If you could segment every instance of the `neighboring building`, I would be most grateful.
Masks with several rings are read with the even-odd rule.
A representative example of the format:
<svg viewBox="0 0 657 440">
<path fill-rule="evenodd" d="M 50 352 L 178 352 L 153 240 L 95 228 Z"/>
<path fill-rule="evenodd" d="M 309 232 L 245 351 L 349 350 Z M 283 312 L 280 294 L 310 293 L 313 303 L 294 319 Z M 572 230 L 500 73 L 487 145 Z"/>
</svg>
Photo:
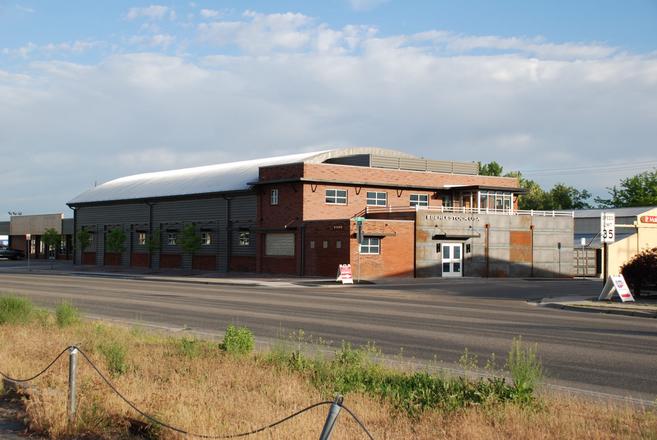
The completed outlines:
<svg viewBox="0 0 657 440">
<path fill-rule="evenodd" d="M 37 259 L 52 256 L 58 259 L 71 259 L 73 254 L 73 219 L 64 219 L 62 213 L 55 214 L 21 215 L 10 217 L 10 221 L 6 222 L 0 222 L 0 235 L 7 235 L 8 246 L 14 249 L 20 250 L 28 254 L 28 243 L 27 236 L 30 235 L 30 247 L 29 251 L 31 258 Z M 53 229 L 61 235 L 61 242 L 50 256 L 41 238 L 45 231 L 50 228 Z"/>
<path fill-rule="evenodd" d="M 587 276 L 600 277 L 604 272 L 604 259 L 600 237 L 600 230 L 601 216 L 603 212 L 614 213 L 616 225 L 615 231 L 616 235 L 614 242 L 608 245 L 609 259 L 609 274 L 615 274 L 620 273 L 620 267 L 642 250 L 657 247 L 657 207 L 640 207 L 605 209 L 591 209 L 575 211 L 574 245 L 575 249 L 575 268 L 577 276 Z"/>
<path fill-rule="evenodd" d="M 351 263 L 356 277 L 373 278 L 390 276 L 568 276 L 572 274 L 573 213 L 517 211 L 517 196 L 523 192 L 516 178 L 479 176 L 477 164 L 428 160 L 395 151 L 375 148 L 347 148 L 179 170 L 144 174 L 117 179 L 86 191 L 71 201 L 77 231 L 83 228 L 92 234 L 91 246 L 76 255 L 75 263 L 160 268 L 173 268 L 331 276 L 336 274 L 338 264 Z M 193 225 L 203 244 L 193 256 L 181 252 L 180 237 L 183 227 Z M 104 248 L 107 235 L 114 228 L 121 228 L 127 236 L 125 250 L 119 255 L 108 255 Z M 357 240 L 357 217 L 364 218 L 361 245 Z"/>
</svg>

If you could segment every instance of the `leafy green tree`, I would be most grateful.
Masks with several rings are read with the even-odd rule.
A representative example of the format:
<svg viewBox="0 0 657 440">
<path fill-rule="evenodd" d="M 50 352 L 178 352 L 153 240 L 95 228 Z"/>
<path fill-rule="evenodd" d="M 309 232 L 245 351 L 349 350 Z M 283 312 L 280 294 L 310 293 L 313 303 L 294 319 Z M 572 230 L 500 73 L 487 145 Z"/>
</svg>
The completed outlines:
<svg viewBox="0 0 657 440">
<path fill-rule="evenodd" d="M 552 206 L 546 209 L 560 210 L 581 209 L 591 208 L 591 205 L 587 202 L 591 197 L 591 193 L 586 190 L 579 190 L 571 186 L 568 186 L 562 183 L 558 183 L 552 188 L 548 194 L 548 204 Z"/>
<path fill-rule="evenodd" d="M 114 253 L 119 253 L 123 252 L 124 248 L 124 244 L 127 238 L 125 232 L 120 228 L 114 228 L 107 234 L 106 243 L 106 247 L 109 252 Z"/>
<path fill-rule="evenodd" d="M 629 207 L 657 205 L 657 169 L 651 171 L 647 171 L 628 178 L 622 179 L 618 187 L 614 186 L 607 189 L 611 198 L 596 198 L 595 200 L 602 207 Z"/>
<path fill-rule="evenodd" d="M 201 235 L 197 234 L 196 229 L 194 224 L 189 224 L 184 226 L 182 232 L 180 240 L 180 244 L 183 251 L 192 255 L 200 249 L 202 245 L 202 240 Z"/>
<path fill-rule="evenodd" d="M 155 228 L 151 233 L 147 235 L 146 240 L 146 246 L 150 253 L 153 253 L 159 250 L 161 246 L 161 232 L 159 228 Z"/>
<path fill-rule="evenodd" d="M 79 246 L 81 251 L 84 252 L 89 246 L 91 242 L 91 236 L 90 232 L 83 227 L 78 231 L 77 236 L 77 242 Z"/>
<path fill-rule="evenodd" d="M 491 161 L 493 162 L 483 164 L 479 161 L 479 174 L 487 176 L 502 176 L 503 171 L 503 167 L 495 161 Z"/>
<path fill-rule="evenodd" d="M 42 236 L 42 240 L 46 247 L 48 251 L 55 249 L 60 244 L 61 240 L 61 235 L 53 228 L 47 228 Z"/>
</svg>

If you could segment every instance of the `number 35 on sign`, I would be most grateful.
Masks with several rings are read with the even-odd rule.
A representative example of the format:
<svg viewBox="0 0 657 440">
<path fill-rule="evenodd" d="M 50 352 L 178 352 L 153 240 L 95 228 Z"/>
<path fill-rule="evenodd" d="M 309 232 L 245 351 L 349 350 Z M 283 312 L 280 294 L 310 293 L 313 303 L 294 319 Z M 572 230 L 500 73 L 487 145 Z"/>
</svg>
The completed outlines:
<svg viewBox="0 0 657 440">
<path fill-rule="evenodd" d="M 602 243 L 613 243 L 615 240 L 615 213 L 607 213 L 603 212 L 601 215 L 601 224 L 600 239 Z"/>
</svg>

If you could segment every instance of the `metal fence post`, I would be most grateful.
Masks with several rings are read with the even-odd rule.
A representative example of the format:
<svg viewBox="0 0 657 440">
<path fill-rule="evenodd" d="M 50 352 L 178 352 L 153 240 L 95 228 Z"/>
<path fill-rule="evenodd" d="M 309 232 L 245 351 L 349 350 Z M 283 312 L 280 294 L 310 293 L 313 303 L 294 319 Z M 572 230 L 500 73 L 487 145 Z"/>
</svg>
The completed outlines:
<svg viewBox="0 0 657 440">
<path fill-rule="evenodd" d="M 69 423 L 73 423 L 75 421 L 76 407 L 76 381 L 77 359 L 78 351 L 77 347 L 73 346 L 69 348 L 69 378 L 68 401 L 68 415 Z"/>
<path fill-rule="evenodd" d="M 338 416 L 342 407 L 343 397 L 339 394 L 335 396 L 335 400 L 331 406 L 326 420 L 322 431 L 320 436 L 320 440 L 330 440 L 330 438 Z"/>
</svg>

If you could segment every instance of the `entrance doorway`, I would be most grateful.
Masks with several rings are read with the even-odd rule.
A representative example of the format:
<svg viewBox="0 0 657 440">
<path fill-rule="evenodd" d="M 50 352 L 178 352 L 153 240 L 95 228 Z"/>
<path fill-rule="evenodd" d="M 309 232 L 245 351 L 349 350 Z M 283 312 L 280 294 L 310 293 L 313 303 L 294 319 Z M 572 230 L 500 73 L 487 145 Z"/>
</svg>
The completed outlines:
<svg viewBox="0 0 657 440">
<path fill-rule="evenodd" d="M 442 243 L 442 277 L 462 277 L 462 243 Z"/>
</svg>

